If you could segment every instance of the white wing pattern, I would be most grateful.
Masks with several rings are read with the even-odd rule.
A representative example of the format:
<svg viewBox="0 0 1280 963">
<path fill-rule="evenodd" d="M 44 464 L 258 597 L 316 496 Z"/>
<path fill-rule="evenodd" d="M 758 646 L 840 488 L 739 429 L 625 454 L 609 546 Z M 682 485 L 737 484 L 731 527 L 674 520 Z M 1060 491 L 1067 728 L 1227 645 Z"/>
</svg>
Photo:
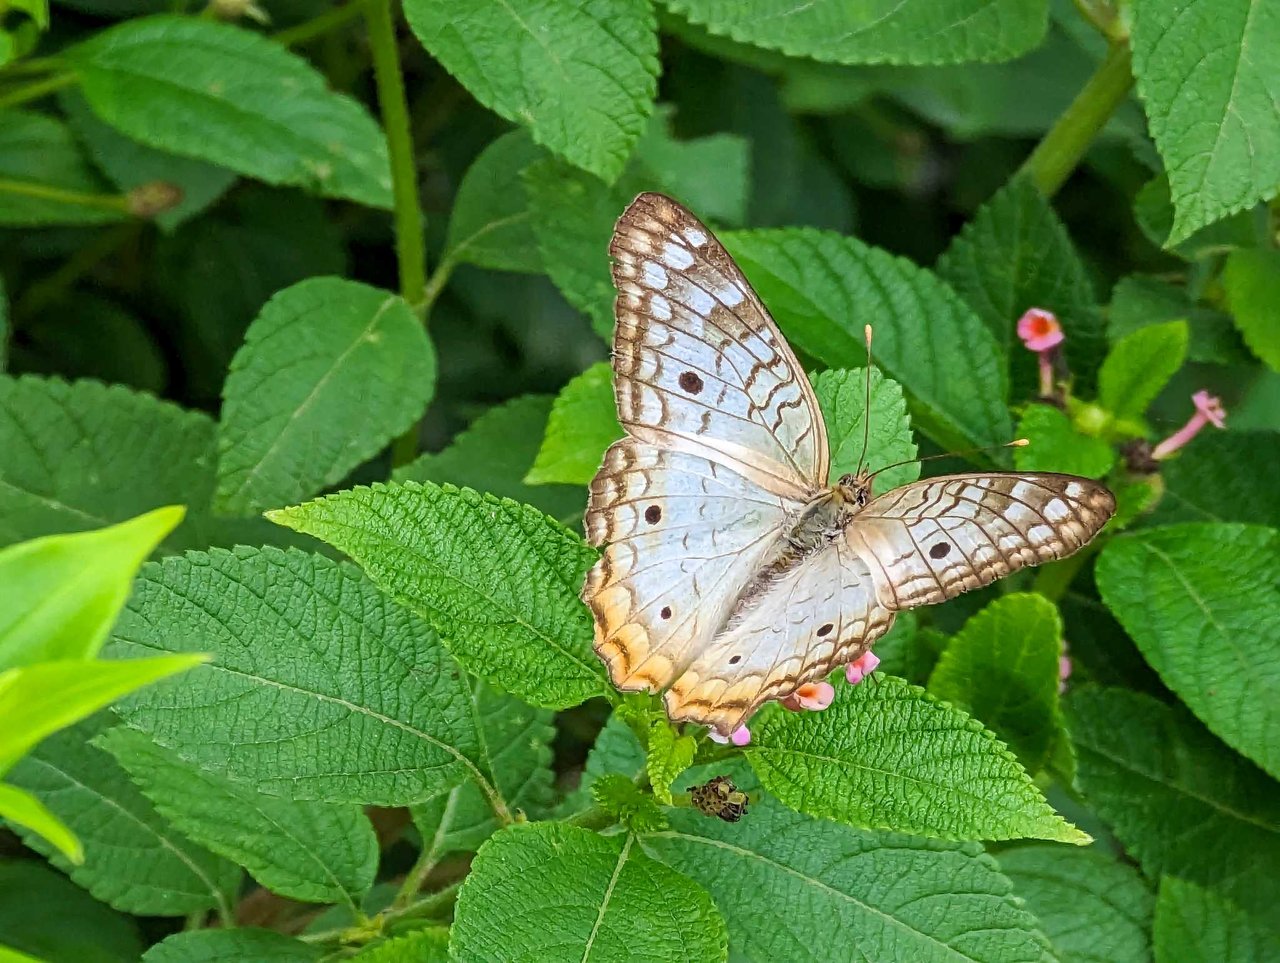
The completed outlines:
<svg viewBox="0 0 1280 963">
<path fill-rule="evenodd" d="M 623 212 L 610 247 L 617 290 L 614 365 L 617 408 L 628 436 L 611 446 L 591 486 L 585 526 L 589 542 L 604 549 L 581 593 L 595 616 L 595 646 L 618 689 L 665 691 L 669 717 L 704 724 L 727 736 L 768 699 L 782 698 L 859 656 L 889 629 L 898 610 L 945 600 L 1021 568 L 1070 554 L 1094 536 L 1115 510 L 1112 495 L 1097 482 L 1068 475 L 995 473 L 950 476 L 909 484 L 862 505 L 865 480 L 827 487 L 828 453 L 825 425 L 808 380 L 756 294 L 710 231 L 677 202 L 658 194 L 642 194 Z"/>
</svg>

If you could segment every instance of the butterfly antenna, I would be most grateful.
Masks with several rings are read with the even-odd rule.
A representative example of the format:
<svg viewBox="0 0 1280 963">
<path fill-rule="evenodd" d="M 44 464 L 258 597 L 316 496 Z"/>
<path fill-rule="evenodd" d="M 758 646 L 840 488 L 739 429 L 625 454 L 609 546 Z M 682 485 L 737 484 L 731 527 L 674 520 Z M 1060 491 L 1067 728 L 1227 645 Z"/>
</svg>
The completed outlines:
<svg viewBox="0 0 1280 963">
<path fill-rule="evenodd" d="M 907 459 L 880 467 L 868 475 L 868 480 L 887 470 L 911 463 L 922 463 L 945 458 L 962 457 L 981 452 L 1005 448 L 1027 447 L 1031 442 L 1025 438 L 1021 438 L 1002 444 L 983 446 L 952 452 L 948 452 L 917 458 Z"/>
<path fill-rule="evenodd" d="M 855 475 L 861 475 L 865 464 L 869 442 L 869 430 L 871 414 L 870 406 L 871 396 L 872 346 L 872 328 L 870 324 L 865 324 L 864 330 L 867 358 L 865 378 L 864 434 L 862 448 Z"/>
</svg>

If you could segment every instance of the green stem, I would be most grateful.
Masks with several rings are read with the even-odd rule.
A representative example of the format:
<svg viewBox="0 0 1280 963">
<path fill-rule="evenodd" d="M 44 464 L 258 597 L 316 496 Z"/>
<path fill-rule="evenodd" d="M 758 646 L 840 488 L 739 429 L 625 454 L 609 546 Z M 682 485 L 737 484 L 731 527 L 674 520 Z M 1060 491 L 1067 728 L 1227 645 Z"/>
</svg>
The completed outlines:
<svg viewBox="0 0 1280 963">
<path fill-rule="evenodd" d="M 62 88 L 70 86 L 78 82 L 77 76 L 73 73 L 60 73 L 50 77 L 28 83 L 12 89 L 0 96 L 0 109 L 8 108 L 39 99 Z"/>
<path fill-rule="evenodd" d="M 0 193 L 5 193 L 70 205 L 117 212 L 126 215 L 131 214 L 128 197 L 124 195 L 92 194 L 69 190 L 45 184 L 7 178 L 0 178 Z"/>
<path fill-rule="evenodd" d="M 1122 42 L 1126 40 L 1123 23 L 1117 10 L 1110 0 L 1073 0 L 1080 15 L 1099 31 L 1104 37 L 1113 42 Z"/>
<path fill-rule="evenodd" d="M 364 3 L 357 1 L 333 8 L 306 22 L 278 31 L 272 35 L 272 39 L 285 46 L 300 46 L 358 18 L 365 12 Z"/>
<path fill-rule="evenodd" d="M 1079 94 L 1044 137 L 1018 172 L 1027 175 L 1045 197 L 1052 196 L 1070 176 L 1099 133 L 1126 97 L 1133 83 L 1130 51 L 1127 45 L 1118 43 L 1110 47 L 1106 56 Z"/>
<path fill-rule="evenodd" d="M 51 56 L 47 57 L 30 58 L 13 62 L 0 68 L 0 78 L 5 78 L 49 73 L 65 69 L 66 63 L 61 58 Z"/>
</svg>

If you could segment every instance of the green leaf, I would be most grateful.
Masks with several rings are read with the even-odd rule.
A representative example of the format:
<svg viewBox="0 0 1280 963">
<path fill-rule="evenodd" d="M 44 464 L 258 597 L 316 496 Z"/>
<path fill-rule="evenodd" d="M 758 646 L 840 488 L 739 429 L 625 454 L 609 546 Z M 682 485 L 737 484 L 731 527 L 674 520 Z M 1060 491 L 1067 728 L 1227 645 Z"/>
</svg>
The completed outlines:
<svg viewBox="0 0 1280 963">
<path fill-rule="evenodd" d="M 1182 365 L 1186 356 L 1189 336 L 1188 325 L 1181 320 L 1143 327 L 1117 340 L 1101 365 L 1098 382 L 1098 402 L 1118 418 L 1142 421 L 1147 408 Z"/>
<path fill-rule="evenodd" d="M 1154 899 L 1145 882 L 1133 868 L 1096 847 L 1070 848 L 1049 844 L 1025 844 L 1001 851 L 998 856 L 1001 871 L 1013 882 L 1014 890 L 1036 916 L 1060 963 L 1150 963 L 1149 937 Z"/>
<path fill-rule="evenodd" d="M 444 259 L 497 270 L 540 273 L 544 270 L 532 225 L 522 177 L 526 168 L 547 156 L 545 151 L 535 144 L 527 131 L 520 130 L 508 133 L 492 141 L 471 164 L 459 185 L 450 217 Z"/>
<path fill-rule="evenodd" d="M 362 951 L 352 958 L 360 963 L 449 963 L 450 959 L 448 949 L 449 935 L 447 930 L 439 928 L 419 930 L 398 938 L 382 942 Z"/>
<path fill-rule="evenodd" d="M 477 0 L 462 13 L 448 0 L 407 0 L 404 15 L 421 43 L 478 101 L 509 120 L 527 126 L 534 140 L 579 167 L 610 181 L 620 173 L 652 110 L 659 67 L 655 18 L 649 4 L 641 0 L 594 0 L 586 4 L 524 0 Z"/>
<path fill-rule="evenodd" d="M 1056 407 L 1043 404 L 1031 404 L 1026 407 L 1019 422 L 1017 434 L 1031 443 L 1014 449 L 1014 464 L 1019 471 L 1057 471 L 1101 479 L 1115 463 L 1115 453 L 1109 444 L 1099 438 L 1080 434 L 1074 428 L 1068 415 Z"/>
<path fill-rule="evenodd" d="M 14 545 L 0 552 L 0 670 L 51 660 L 89 659 L 97 654 L 127 597 L 136 571 L 167 534 L 183 519 L 182 507 L 166 507 L 104 529 L 71 535 L 49 536 Z"/>
<path fill-rule="evenodd" d="M 857 471 L 862 450 L 865 422 L 870 421 L 865 467 L 875 469 L 899 462 L 909 462 L 878 475 L 877 488 L 886 491 L 916 480 L 920 472 L 919 462 L 910 461 L 917 453 L 901 386 L 872 368 L 870 408 L 866 401 L 866 370 L 829 370 L 810 375 L 826 425 L 831 456 L 829 481 L 834 483 L 841 475 Z"/>
<path fill-rule="evenodd" d="M 1111 304 L 1108 310 L 1108 335 L 1113 342 L 1146 326 L 1177 320 L 1185 320 L 1189 330 L 1187 357 L 1192 361 L 1228 363 L 1248 361 L 1249 356 L 1232 324 L 1232 319 L 1227 314 L 1192 303 L 1184 288 L 1172 285 L 1157 278 L 1133 274 L 1119 281 L 1113 291 Z"/>
<path fill-rule="evenodd" d="M 0 113 L 0 177 L 81 194 L 97 194 L 110 193 L 103 182 L 87 165 L 70 131 L 61 121 L 33 112 L 3 109 Z M 0 225 L 22 227 L 68 224 L 95 224 L 122 220 L 125 212 L 58 200 L 52 200 L 5 191 L 0 193 Z"/>
<path fill-rule="evenodd" d="M 1233 251 L 1228 257 L 1222 275 L 1222 281 L 1235 322 L 1250 350 L 1274 370 L 1280 369 L 1280 251 L 1259 248 Z"/>
<path fill-rule="evenodd" d="M 633 780 L 620 773 L 608 773 L 592 782 L 590 794 L 598 806 L 616 818 L 630 831 L 638 833 L 666 830 L 669 824 L 666 816 L 652 795 L 644 793 Z M 670 805 L 670 788 L 666 794 Z"/>
<path fill-rule="evenodd" d="M 513 826 L 493 836 L 479 851 L 458 897 L 451 939 L 451 958 L 460 963 L 512 958 L 512 947 L 518 947 L 518 958 L 548 963 L 589 960 L 713 961 L 726 959 L 727 937 L 723 921 L 705 891 L 687 878 L 646 856 L 630 834 L 605 837 L 578 827 L 545 823 Z"/>
<path fill-rule="evenodd" d="M 483 681 L 472 678 L 469 685 L 473 716 L 477 721 L 481 737 L 481 768 L 492 776 L 494 786 L 510 812 L 518 811 L 533 821 L 547 816 L 554 796 L 551 743 L 555 736 L 551 711 L 530 707 Z M 452 852 L 473 852 L 500 826 L 491 804 L 473 778 L 469 780 L 428 802 L 410 807 L 414 822 L 434 860 Z"/>
<path fill-rule="evenodd" d="M 765 788 L 789 806 L 812 815 L 867 828 L 881 828 L 947 839 L 1001 839 L 1033 837 L 1080 843 L 1089 839 L 1051 810 L 1011 752 L 975 720 L 917 688 L 890 676 L 879 683 L 841 689 L 834 704 L 822 713 L 775 713 L 756 729 L 746 753 Z"/>
<path fill-rule="evenodd" d="M 1275 580 L 1280 563 L 1280 532 L 1259 526 L 1216 524 L 1165 526 L 1115 540 L 1104 549 L 1095 572 L 1102 597 L 1162 679 L 1217 736 L 1276 776 L 1280 773 L 1280 672 L 1280 593 Z"/>
<path fill-rule="evenodd" d="M 608 775 L 617 774 L 634 784 L 634 780 L 646 772 L 647 753 L 619 711 L 614 711 L 611 715 L 589 751 L 578 788 L 565 799 L 558 811 L 560 814 L 576 812 L 591 804 L 593 797 L 592 791 L 596 782 Z"/>
<path fill-rule="evenodd" d="M 692 734 L 680 734 L 665 718 L 654 718 L 650 724 L 646 763 L 647 770 L 654 795 L 662 803 L 670 805 L 672 800 L 670 787 L 673 781 L 692 764 L 697 747 Z"/>
<path fill-rule="evenodd" d="M 215 203 L 236 182 L 235 172 L 198 160 L 158 151 L 122 135 L 96 116 L 78 91 L 69 91 L 59 96 L 59 105 L 76 135 L 83 143 L 92 160 L 121 192 L 127 192 L 142 185 L 160 181 L 174 185 L 181 191 L 181 198 L 173 207 L 155 216 L 154 220 L 164 231 L 170 231 Z"/>
<path fill-rule="evenodd" d="M 580 524 L 585 507 L 586 496 L 580 484 L 527 484 L 524 479 L 531 471 L 544 437 L 555 399 L 541 395 L 525 395 L 487 410 L 455 437 L 444 451 L 421 455 L 411 463 L 395 470 L 392 480 L 443 483 L 470 488 L 528 504 L 568 525 Z"/>
<path fill-rule="evenodd" d="M 794 56 L 839 63 L 935 64 L 1006 60 L 1031 51 L 1043 40 L 1047 26 L 1047 4 L 1041 0 L 945 0 L 900 0 L 892 4 L 851 3 L 846 0 L 823 0 L 798 6 L 783 0 L 666 0 L 665 5 L 694 23 L 706 26 L 712 33 Z"/>
<path fill-rule="evenodd" d="M 1044 939 L 1036 933 L 1036 921 L 1019 904 L 994 861 L 974 843 L 949 843 L 887 833 L 858 830 L 804 816 L 759 793 L 749 775 L 738 785 L 751 793 L 749 813 L 737 824 L 728 824 L 687 809 L 670 811 L 671 831 L 647 834 L 641 838 L 646 850 L 708 889 L 729 925 L 732 957 L 737 960 L 824 963 L 831 960 L 909 960 L 913 963 L 951 963 L 956 960 L 1004 963 L 1043 961 Z"/>
<path fill-rule="evenodd" d="M 86 101 L 101 119 L 125 135 L 148 146 L 182 156 L 193 157 L 274 184 L 303 186 L 324 196 L 346 198 L 373 206 L 391 206 L 390 169 L 383 134 L 374 119 L 354 99 L 328 90 L 325 78 L 306 61 L 270 40 L 246 30 L 205 19 L 164 15 L 131 20 L 101 32 L 71 51 Z"/>
<path fill-rule="evenodd" d="M 280 292 L 267 303 L 251 326 L 227 376 L 219 435 L 219 482 L 215 504 L 222 512 L 244 514 L 292 503 L 334 484 L 416 422 L 433 393 L 436 370 L 434 352 L 413 309 L 398 296 L 370 286 L 337 278 L 312 278 Z"/>
<path fill-rule="evenodd" d="M 287 800 L 260 794 L 211 770 L 194 768 L 155 744 L 146 734 L 120 725 L 98 737 L 94 744 L 110 752 L 165 819 L 195 842 L 244 867 L 264 887 L 286 898 L 307 902 L 345 904 L 355 910 L 373 882 L 378 865 L 378 843 L 370 822 L 359 806 Z"/>
<path fill-rule="evenodd" d="M 1214 432 L 1204 432 L 1174 458 L 1162 463 L 1161 470 L 1166 488 L 1157 516 L 1161 522 L 1189 521 L 1249 522 L 1280 527 L 1280 499 L 1276 498 L 1272 476 L 1273 466 L 1280 464 L 1280 436 L 1273 432 Z"/>
<path fill-rule="evenodd" d="M 1271 868 L 1280 860 L 1280 807 L 1273 779 L 1217 741 L 1187 713 L 1132 691 L 1087 686 L 1073 690 L 1066 702 L 1068 728 L 1077 751 L 1079 785 L 1092 807 L 1104 818 L 1149 878 L 1170 873 L 1220 890 L 1249 910 L 1272 915 L 1280 897 L 1280 882 Z"/>
<path fill-rule="evenodd" d="M 601 361 L 572 379 L 555 399 L 546 427 L 544 439 L 533 464 L 524 479 L 531 486 L 558 483 L 588 485 L 601 466 L 604 453 L 611 443 L 623 437 L 614 402 L 611 364 Z"/>
<path fill-rule="evenodd" d="M 457 669 L 424 623 L 379 593 L 353 566 L 301 551 L 239 547 L 232 551 L 192 552 L 145 566 L 113 636 L 110 653 L 124 659 L 158 651 L 204 651 L 210 662 L 179 686 L 159 685 L 126 701 L 118 709 L 125 720 L 189 762 L 265 792 L 290 798 L 400 806 L 435 795 L 478 773 L 479 744 L 463 682 L 456 678 Z"/>
<path fill-rule="evenodd" d="M 79 864 L 84 862 L 83 846 L 72 831 L 37 798 L 29 792 L 0 782 L 0 818 L 15 826 L 28 830 L 36 834 L 52 846 L 72 864 Z"/>
<path fill-rule="evenodd" d="M 1177 244 L 1168 244 L 1176 215 L 1171 197 L 1169 178 L 1166 173 L 1161 173 L 1143 186 L 1134 198 L 1134 215 L 1140 229 L 1153 243 L 1188 261 L 1194 261 L 1256 243 L 1257 235 L 1253 210 L 1244 210 L 1194 231 Z"/>
<path fill-rule="evenodd" d="M 1014 398 L 1034 395 L 1038 381 L 1036 355 L 1025 349 L 1016 336 L 1016 322 L 1028 308 L 1044 308 L 1056 314 L 1066 336 L 1063 349 L 1077 383 L 1090 387 L 1104 340 L 1104 324 L 1091 281 L 1063 224 L 1047 201 L 1028 179 L 1015 179 L 980 208 L 939 259 L 936 271 L 958 292 L 993 333 L 1010 369 Z"/>
<path fill-rule="evenodd" d="M 997 599 L 967 621 L 944 650 L 930 678 L 928 692 L 974 716 L 1007 743 L 1030 773 L 1044 768 L 1059 727 L 1058 702 L 1059 660 L 1062 650 L 1062 623 L 1055 606 L 1041 595 L 1016 592 Z"/>
<path fill-rule="evenodd" d="M 200 653 L 180 656 L 140 659 L 127 664 L 95 660 L 50 661 L 12 669 L 0 674 L 0 775 L 42 739 L 84 718 L 129 693 L 164 678 L 193 668 L 206 660 Z"/>
<path fill-rule="evenodd" d="M 259 960 L 265 963 L 317 963 L 324 954 L 323 949 L 270 930 L 250 928 L 208 929 L 176 933 L 148 950 L 143 956 L 141 963 L 229 963 L 240 960 Z"/>
<path fill-rule="evenodd" d="M 1273 919 L 1266 921 L 1248 913 L 1215 891 L 1172 876 L 1163 876 L 1161 880 L 1156 904 L 1153 936 L 1156 963 L 1260 963 L 1280 959 L 1280 932 Z"/>
<path fill-rule="evenodd" d="M 886 375 L 902 385 L 915 426 L 948 448 L 1007 442 L 1011 429 L 1006 403 L 1007 387 L 997 345 L 987 328 L 960 298 L 930 272 L 854 239 L 807 228 L 734 232 L 723 239 L 794 347 L 832 367 L 853 367 L 866 363 L 863 324 L 871 323 L 875 331 L 874 357 Z"/>
<path fill-rule="evenodd" d="M 1207 224 L 1274 195 L 1280 180 L 1280 90 L 1265 52 L 1280 46 L 1280 21 L 1264 0 L 1147 0 L 1134 6 L 1131 30 L 1134 72 L 1154 139 L 1167 168 L 1176 216 L 1169 240 L 1176 243 Z"/>
<path fill-rule="evenodd" d="M 0 945 L 29 953 L 48 963 L 136 963 L 144 947 L 134 921 L 97 901 L 65 876 L 41 862 L 28 859 L 0 860 Z"/>
<path fill-rule="evenodd" d="M 82 865 L 72 866 L 45 841 L 29 831 L 19 830 L 25 842 L 99 899 L 120 910 L 140 915 L 178 916 L 215 907 L 228 919 L 240 877 L 239 868 L 194 844 L 160 816 L 109 755 L 88 741 L 111 725 L 112 718 L 104 712 L 48 738 L 10 773 L 13 783 L 35 795 L 81 839 L 86 857 Z"/>
<path fill-rule="evenodd" d="M 360 564 L 381 589 L 428 620 L 463 667 L 530 703 L 547 708 L 563 708 L 610 692 L 602 664 L 591 649 L 591 618 L 577 597 L 586 571 L 597 555 L 580 539 L 532 508 L 460 488 L 411 483 L 356 489 L 269 514 L 273 521 L 328 541 Z"/>
</svg>

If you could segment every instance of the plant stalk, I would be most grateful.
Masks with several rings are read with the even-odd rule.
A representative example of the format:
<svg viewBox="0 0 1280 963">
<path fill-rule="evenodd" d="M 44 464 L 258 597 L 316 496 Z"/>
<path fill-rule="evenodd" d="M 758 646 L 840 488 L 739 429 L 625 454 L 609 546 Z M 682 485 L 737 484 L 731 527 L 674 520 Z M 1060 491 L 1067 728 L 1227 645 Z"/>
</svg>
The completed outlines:
<svg viewBox="0 0 1280 963">
<path fill-rule="evenodd" d="M 278 31 L 272 35 L 272 39 L 284 46 L 290 47 L 303 45 L 365 14 L 365 4 L 359 0 L 355 1 L 329 10 L 303 23 Z"/>
<path fill-rule="evenodd" d="M 1133 84 L 1131 52 L 1125 43 L 1112 43 L 1103 61 L 1081 91 L 1037 146 L 1020 169 L 1019 174 L 1028 176 L 1043 195 L 1050 197 L 1059 189 L 1078 165 L 1096 137 L 1126 97 Z"/>
<path fill-rule="evenodd" d="M 9 178 L 0 178 L 0 192 L 75 206 L 116 212 L 127 216 L 131 214 L 128 197 L 120 194 L 93 194 L 69 190 L 50 185 Z"/>
<path fill-rule="evenodd" d="M 78 83 L 78 77 L 73 73 L 57 73 L 52 76 L 33 81 L 16 87 L 0 95 L 0 109 L 8 108 L 39 99 L 49 94 Z"/>
</svg>

